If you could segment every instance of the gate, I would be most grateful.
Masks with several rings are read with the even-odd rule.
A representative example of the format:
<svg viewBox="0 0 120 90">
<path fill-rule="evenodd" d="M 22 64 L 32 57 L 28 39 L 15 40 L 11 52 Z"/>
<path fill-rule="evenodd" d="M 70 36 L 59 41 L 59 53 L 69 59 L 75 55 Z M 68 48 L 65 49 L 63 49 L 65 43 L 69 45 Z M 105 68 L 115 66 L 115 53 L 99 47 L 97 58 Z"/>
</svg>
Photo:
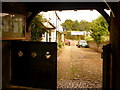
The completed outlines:
<svg viewBox="0 0 120 90">
<path fill-rule="evenodd" d="M 112 86 L 112 81 L 111 83 L 112 79 L 112 50 L 111 43 L 108 44 L 104 46 L 103 47 L 103 51 L 102 55 L 103 61 L 103 90 L 107 90 L 105 89 L 110 90 L 111 90 Z"/>
<path fill-rule="evenodd" d="M 11 44 L 12 47 L 11 52 L 11 80 L 12 84 L 17 85 L 24 86 L 28 86 L 38 88 L 55 89 L 56 89 L 57 83 L 57 43 L 55 42 L 40 42 L 22 41 L 12 41 Z"/>
</svg>

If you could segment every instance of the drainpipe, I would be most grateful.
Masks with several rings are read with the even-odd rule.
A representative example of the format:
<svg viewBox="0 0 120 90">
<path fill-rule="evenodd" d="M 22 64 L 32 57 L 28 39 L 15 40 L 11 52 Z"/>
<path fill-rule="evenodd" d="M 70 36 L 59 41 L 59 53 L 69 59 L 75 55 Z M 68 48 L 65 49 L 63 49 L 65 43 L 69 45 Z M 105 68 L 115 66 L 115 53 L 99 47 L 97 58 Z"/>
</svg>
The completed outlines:
<svg viewBox="0 0 120 90">
<path fill-rule="evenodd" d="M 56 43 L 58 41 L 57 38 L 57 15 L 56 18 Z"/>
</svg>

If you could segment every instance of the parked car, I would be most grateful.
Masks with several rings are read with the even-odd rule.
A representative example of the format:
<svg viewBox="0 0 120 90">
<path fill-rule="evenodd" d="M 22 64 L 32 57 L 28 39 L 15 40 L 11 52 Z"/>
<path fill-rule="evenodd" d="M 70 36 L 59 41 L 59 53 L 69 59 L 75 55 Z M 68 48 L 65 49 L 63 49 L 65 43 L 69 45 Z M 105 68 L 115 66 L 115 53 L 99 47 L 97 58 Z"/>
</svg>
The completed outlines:
<svg viewBox="0 0 120 90">
<path fill-rule="evenodd" d="M 89 47 L 87 41 L 85 40 L 82 40 L 78 41 L 78 45 L 77 43 L 78 48 L 83 47 L 88 48 Z"/>
</svg>

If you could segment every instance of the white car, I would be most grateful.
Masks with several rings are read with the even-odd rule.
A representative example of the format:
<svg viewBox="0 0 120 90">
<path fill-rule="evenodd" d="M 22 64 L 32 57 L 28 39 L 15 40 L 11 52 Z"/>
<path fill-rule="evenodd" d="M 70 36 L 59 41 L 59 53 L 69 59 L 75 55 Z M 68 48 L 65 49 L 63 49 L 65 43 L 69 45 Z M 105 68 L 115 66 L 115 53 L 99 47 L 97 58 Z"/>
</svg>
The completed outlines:
<svg viewBox="0 0 120 90">
<path fill-rule="evenodd" d="M 77 45 L 79 48 L 82 47 L 83 47 L 87 48 L 88 46 L 87 41 L 85 40 L 80 40 Z"/>
</svg>

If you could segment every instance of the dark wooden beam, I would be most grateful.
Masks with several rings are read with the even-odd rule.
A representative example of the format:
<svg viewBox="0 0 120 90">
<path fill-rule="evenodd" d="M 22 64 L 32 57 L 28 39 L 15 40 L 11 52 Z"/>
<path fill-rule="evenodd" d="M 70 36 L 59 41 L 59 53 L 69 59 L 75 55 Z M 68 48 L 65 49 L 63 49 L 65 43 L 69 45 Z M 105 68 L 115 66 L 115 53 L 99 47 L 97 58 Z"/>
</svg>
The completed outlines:
<svg viewBox="0 0 120 90">
<path fill-rule="evenodd" d="M 89 9 L 94 9 L 98 7 L 99 6 L 103 6 L 101 7 L 105 9 L 108 8 L 104 2 L 31 2 L 33 3 L 27 2 L 29 3 L 23 3 L 25 4 L 30 8 L 28 9 L 32 11 L 37 10 L 42 10 L 40 11 L 49 10 L 47 11 L 52 10 L 74 10 Z"/>
<path fill-rule="evenodd" d="M 105 12 L 103 8 L 97 8 L 96 10 L 105 18 L 108 24 L 109 26 L 110 24 L 110 16 Z"/>
<path fill-rule="evenodd" d="M 5 13 L 14 13 L 24 15 L 26 16 L 28 7 L 24 4 L 20 2 L 3 2 L 2 5 L 2 12 Z"/>
<path fill-rule="evenodd" d="M 39 12 L 40 11 L 33 11 L 35 12 L 31 12 L 31 14 L 27 17 L 26 22 L 27 26 L 26 24 L 26 32 L 30 31 L 29 30 L 30 25 L 32 22 L 32 21 L 34 18 Z"/>
</svg>

